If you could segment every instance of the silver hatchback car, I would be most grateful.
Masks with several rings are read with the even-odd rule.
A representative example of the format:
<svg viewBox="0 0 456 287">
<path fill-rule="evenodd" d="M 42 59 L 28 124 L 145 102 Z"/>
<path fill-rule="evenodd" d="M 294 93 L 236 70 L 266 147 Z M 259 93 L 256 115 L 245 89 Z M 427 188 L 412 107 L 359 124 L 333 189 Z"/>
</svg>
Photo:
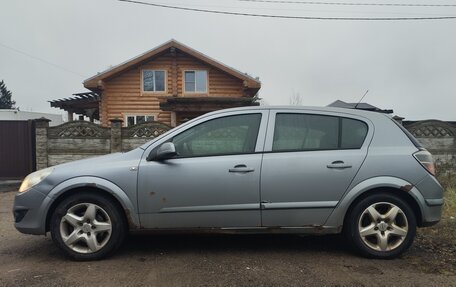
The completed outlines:
<svg viewBox="0 0 456 287">
<path fill-rule="evenodd" d="M 43 235 L 50 232 L 55 243 L 70 257 L 77 260 L 101 259 L 113 253 L 121 244 L 128 233 L 134 231 L 177 231 L 272 233 L 344 233 L 350 243 L 364 256 L 379 258 L 392 258 L 406 251 L 412 243 L 417 227 L 433 225 L 440 220 L 443 202 L 443 189 L 434 176 L 434 165 L 432 157 L 403 127 L 385 114 L 350 109 L 302 107 L 249 107 L 217 111 L 192 120 L 129 152 L 108 155 L 64 164 L 37 171 L 27 176 L 15 198 L 14 208 L 15 226 L 20 232 Z"/>
</svg>

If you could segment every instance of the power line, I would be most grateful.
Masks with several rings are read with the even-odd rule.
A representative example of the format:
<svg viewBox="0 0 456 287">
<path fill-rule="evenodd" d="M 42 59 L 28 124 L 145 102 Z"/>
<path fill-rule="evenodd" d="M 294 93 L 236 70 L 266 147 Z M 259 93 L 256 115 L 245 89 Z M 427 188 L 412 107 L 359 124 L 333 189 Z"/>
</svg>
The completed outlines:
<svg viewBox="0 0 456 287">
<path fill-rule="evenodd" d="M 419 4 L 397 3 L 370 3 L 348 2 L 327 2 L 307 1 L 303 1 L 281 0 L 237 0 L 243 2 L 257 2 L 262 3 L 285 4 L 295 4 L 318 5 L 326 5 L 349 6 L 384 6 L 405 7 L 456 7 L 456 4 Z"/>
<path fill-rule="evenodd" d="M 0 46 L 2 46 L 5 48 L 9 49 L 18 53 L 34 59 L 42 62 L 49 65 L 54 66 L 54 67 L 65 71 L 79 76 L 81 77 L 85 77 L 85 76 L 79 73 L 68 69 L 64 67 L 57 64 L 55 64 L 46 60 L 19 50 L 15 48 L 8 46 L 4 44 L 0 43 Z"/>
<path fill-rule="evenodd" d="M 355 21 L 403 21 L 410 20 L 414 21 L 419 20 L 445 20 L 456 19 L 456 16 L 446 16 L 424 17 L 374 17 L 376 18 L 368 17 L 324 17 L 302 16 L 280 15 L 247 13 L 216 10 L 202 9 L 186 7 L 178 6 L 174 6 L 162 4 L 145 2 L 133 0 L 118 0 L 118 1 L 151 6 L 171 9 L 178 10 L 198 12 L 229 15 L 242 16 L 269 18 L 289 19 L 306 20 L 332 20 Z"/>
<path fill-rule="evenodd" d="M 224 8 L 229 9 L 237 9 L 241 8 L 247 11 L 254 10 L 254 11 L 258 10 L 275 11 L 273 12 L 282 11 L 291 11 L 296 12 L 300 11 L 316 13 L 318 12 L 324 13 L 328 12 L 333 13 L 337 11 L 333 10 L 322 10 L 320 9 L 316 10 L 312 10 L 302 5 L 298 9 L 296 6 L 278 5 L 282 7 L 272 6 L 239 6 L 213 5 L 212 1 L 211 4 L 191 4 L 192 7 L 204 7 L 208 9 L 220 9 Z M 383 14 L 387 13 L 389 15 L 411 15 L 423 17 L 428 16 L 441 16 L 441 13 L 425 13 L 411 12 L 413 13 L 405 12 L 393 12 L 389 11 L 387 12 L 378 10 L 376 11 L 356 11 L 355 13 L 372 14 Z M 167 5 L 178 6 L 184 5 L 184 6 L 188 4 L 188 2 L 184 4 L 185 3 L 173 2 L 171 3 L 167 2 Z M 345 14 L 348 13 L 354 13 L 353 11 L 342 10 L 336 12 Z M 256 2 L 250 2 L 254 4 Z"/>
</svg>

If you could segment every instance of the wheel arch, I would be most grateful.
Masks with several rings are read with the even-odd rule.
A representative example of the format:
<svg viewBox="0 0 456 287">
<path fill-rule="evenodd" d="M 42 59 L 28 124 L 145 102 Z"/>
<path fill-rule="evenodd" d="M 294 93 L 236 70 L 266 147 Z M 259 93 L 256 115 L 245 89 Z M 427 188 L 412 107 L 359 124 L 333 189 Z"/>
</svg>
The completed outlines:
<svg viewBox="0 0 456 287">
<path fill-rule="evenodd" d="M 48 196 L 50 198 L 50 202 L 46 211 L 46 215 L 44 224 L 46 232 L 50 230 L 50 219 L 55 209 L 58 205 L 61 202 L 66 198 L 78 192 L 85 191 L 93 192 L 110 198 L 121 210 L 130 229 L 138 229 L 140 225 L 139 218 L 136 212 L 136 209 L 130 199 L 122 189 L 113 183 L 104 179 L 93 177 L 76 177 L 78 178 L 73 178 L 61 183 L 51 190 Z"/>
<path fill-rule="evenodd" d="M 348 217 L 350 213 L 356 205 L 357 203 L 373 194 L 383 193 L 392 195 L 397 197 L 405 201 L 410 207 L 412 209 L 416 219 L 418 225 L 422 222 L 422 215 L 421 210 L 418 204 L 410 194 L 399 189 L 390 187 L 377 187 L 379 188 L 374 188 L 366 191 L 359 196 L 355 198 L 349 206 L 344 216 L 344 226 L 346 226 L 345 222 Z"/>
<path fill-rule="evenodd" d="M 393 177 L 377 177 L 375 178 L 371 178 L 358 184 L 346 193 L 328 219 L 325 225 L 330 226 L 336 226 L 341 230 L 343 227 L 348 214 L 359 201 L 373 194 L 381 192 L 387 193 L 398 197 L 407 202 L 415 214 L 418 226 L 421 226 L 423 222 L 423 211 L 420 206 L 425 203 L 425 201 L 421 194 L 414 185 L 402 179 Z"/>
</svg>

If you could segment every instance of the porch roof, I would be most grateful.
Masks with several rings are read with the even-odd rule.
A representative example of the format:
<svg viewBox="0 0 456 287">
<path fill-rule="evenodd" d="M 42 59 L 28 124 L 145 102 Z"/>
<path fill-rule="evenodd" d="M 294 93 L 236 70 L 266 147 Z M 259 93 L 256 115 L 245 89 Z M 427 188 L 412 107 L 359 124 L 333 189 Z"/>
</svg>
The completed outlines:
<svg viewBox="0 0 456 287">
<path fill-rule="evenodd" d="M 259 104 L 255 98 L 251 98 L 243 97 L 239 98 L 229 97 L 161 97 L 160 109 L 164 111 L 183 112 L 208 112 L 222 109 L 238 107 L 249 106 L 258 106 Z"/>
</svg>

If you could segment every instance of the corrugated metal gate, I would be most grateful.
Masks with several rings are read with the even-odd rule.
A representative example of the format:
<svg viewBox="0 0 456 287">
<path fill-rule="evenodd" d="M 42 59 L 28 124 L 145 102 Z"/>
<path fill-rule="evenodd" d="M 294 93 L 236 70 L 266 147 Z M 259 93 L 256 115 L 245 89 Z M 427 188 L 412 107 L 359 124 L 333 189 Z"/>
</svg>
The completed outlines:
<svg viewBox="0 0 456 287">
<path fill-rule="evenodd" d="M 35 133 L 34 122 L 30 120 L 31 121 L 0 121 L 0 179 L 18 179 L 22 178 L 36 169 L 35 148 Z"/>
</svg>

